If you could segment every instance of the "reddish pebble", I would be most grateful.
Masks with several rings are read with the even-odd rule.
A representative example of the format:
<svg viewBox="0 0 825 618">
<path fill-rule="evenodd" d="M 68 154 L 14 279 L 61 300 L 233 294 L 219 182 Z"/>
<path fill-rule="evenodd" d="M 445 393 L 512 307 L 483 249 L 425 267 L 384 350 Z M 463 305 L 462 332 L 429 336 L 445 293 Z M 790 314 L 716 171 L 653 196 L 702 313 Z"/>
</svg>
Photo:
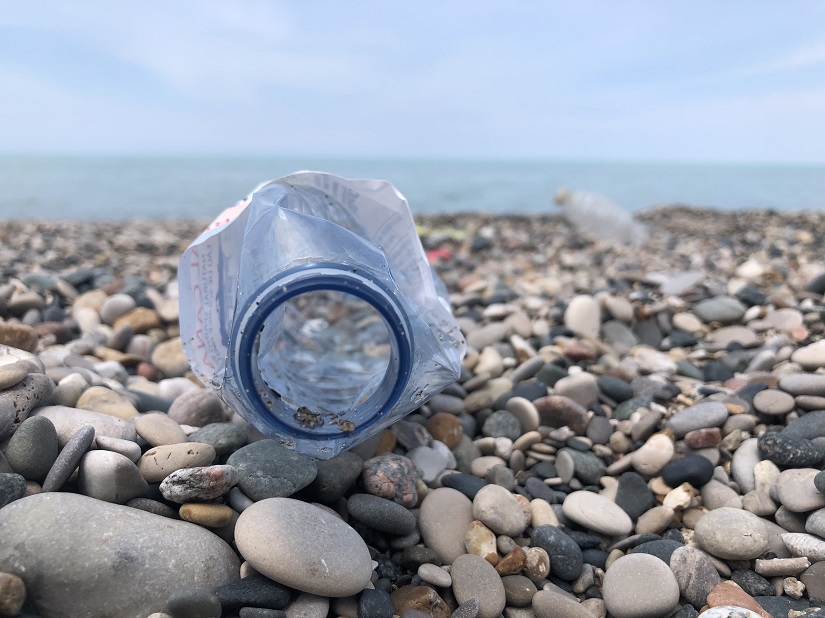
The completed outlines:
<svg viewBox="0 0 825 618">
<path fill-rule="evenodd" d="M 418 496 L 415 484 L 417 473 L 415 466 L 411 460 L 404 456 L 392 454 L 383 454 L 365 461 L 362 476 L 364 487 L 368 493 L 391 500 L 409 508 L 417 504 Z"/>
<path fill-rule="evenodd" d="M 721 441 L 721 430 L 717 427 L 699 429 L 688 432 L 684 437 L 684 444 L 693 449 L 699 449 L 717 446 Z"/>
<path fill-rule="evenodd" d="M 140 362 L 137 366 L 136 371 L 138 375 L 152 382 L 156 382 L 160 376 L 158 369 L 153 365 L 147 362 Z"/>
</svg>

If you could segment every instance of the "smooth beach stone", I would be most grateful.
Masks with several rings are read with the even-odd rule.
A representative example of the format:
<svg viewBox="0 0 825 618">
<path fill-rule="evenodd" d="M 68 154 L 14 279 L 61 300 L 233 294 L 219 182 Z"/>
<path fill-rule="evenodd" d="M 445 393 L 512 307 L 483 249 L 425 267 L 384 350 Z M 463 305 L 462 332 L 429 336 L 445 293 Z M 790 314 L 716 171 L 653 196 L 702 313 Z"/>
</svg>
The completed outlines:
<svg viewBox="0 0 825 618">
<path fill-rule="evenodd" d="M 102 413 L 72 408 L 64 406 L 46 406 L 36 409 L 31 416 L 42 416 L 49 419 L 53 424 L 57 432 L 59 444 L 63 447 L 71 437 L 84 425 L 91 425 L 94 429 L 94 434 L 107 436 L 125 440 L 136 441 L 136 432 L 133 423 Z"/>
<path fill-rule="evenodd" d="M 601 321 L 601 309 L 597 301 L 591 295 L 578 295 L 570 301 L 565 310 L 563 318 L 565 326 L 578 335 L 594 339 L 598 338 Z"/>
<path fill-rule="evenodd" d="M 221 618 L 222 608 L 219 599 L 213 592 L 199 588 L 179 590 L 172 594 L 167 601 L 166 609 L 171 618 Z"/>
<path fill-rule="evenodd" d="M 825 396 L 825 374 L 800 373 L 782 376 L 779 381 L 779 388 L 783 391 L 795 396 L 804 395 L 821 396 Z"/>
<path fill-rule="evenodd" d="M 361 477 L 364 488 L 367 493 L 392 500 L 408 508 L 414 507 L 418 500 L 418 494 L 415 485 L 417 473 L 414 463 L 407 457 L 390 453 L 376 456 L 366 460 L 363 465 Z"/>
<path fill-rule="evenodd" d="M 126 502 L 126 506 L 151 513 L 157 515 L 174 519 L 178 519 L 178 514 L 176 510 L 161 502 L 147 498 L 135 498 Z"/>
<path fill-rule="evenodd" d="M 811 440 L 820 437 L 825 437 L 825 410 L 817 410 L 805 414 L 791 421 L 785 426 L 779 434 L 785 437 L 798 438 Z"/>
<path fill-rule="evenodd" d="M 545 550 L 549 556 L 553 574 L 567 581 L 573 581 L 580 576 L 583 566 L 583 556 L 580 548 L 573 538 L 560 529 L 553 526 L 545 525 L 534 528 L 531 535 L 532 545 Z"/>
<path fill-rule="evenodd" d="M 452 580 L 450 574 L 444 569 L 439 566 L 430 563 L 426 563 L 419 566 L 417 573 L 422 580 L 438 587 L 447 587 L 451 586 Z"/>
<path fill-rule="evenodd" d="M 674 488 L 679 486 L 683 483 L 689 483 L 695 488 L 700 489 L 711 480 L 714 468 L 712 463 L 706 458 L 699 455 L 688 455 L 688 456 L 673 460 L 665 465 L 661 472 L 662 478 L 668 486 Z"/>
<path fill-rule="evenodd" d="M 78 488 L 81 494 L 107 502 L 123 504 L 134 498 L 143 496 L 148 490 L 148 485 L 133 462 L 124 456 L 110 451 L 100 450 L 94 450 L 86 453 L 80 461 L 78 475 Z"/>
<path fill-rule="evenodd" d="M 100 308 L 100 318 L 105 324 L 112 325 L 118 317 L 130 311 L 136 307 L 136 302 L 132 296 L 122 293 L 110 295 L 103 303 Z"/>
<path fill-rule="evenodd" d="M 328 597 L 350 596 L 364 589 L 370 580 L 372 566 L 369 550 L 357 532 L 339 518 L 316 506 L 288 498 L 277 497 L 264 499 L 250 506 L 241 513 L 235 527 L 235 542 L 241 555 L 260 573 L 278 582 L 301 591 Z"/>
<path fill-rule="evenodd" d="M 199 428 L 188 436 L 188 441 L 211 444 L 215 449 L 217 456 L 222 456 L 229 455 L 245 445 L 247 442 L 246 432 L 243 426 L 230 423 L 224 423 L 211 423 Z"/>
<path fill-rule="evenodd" d="M 286 618 L 327 618 L 329 610 L 330 602 L 328 598 L 306 593 L 300 593 L 286 608 Z"/>
<path fill-rule="evenodd" d="M 142 476 L 150 483 L 160 482 L 173 472 L 185 468 L 204 466 L 212 463 L 216 457 L 215 449 L 210 445 L 204 443 L 186 442 L 187 443 L 165 445 L 152 448 L 145 452 L 138 462 L 137 466 Z"/>
<path fill-rule="evenodd" d="M 138 416 L 138 411 L 133 404 L 125 398 L 114 391 L 108 388 L 100 386 L 91 386 L 83 392 L 76 404 L 76 408 L 88 410 L 112 416 L 124 420 L 131 420 Z"/>
<path fill-rule="evenodd" d="M 460 555 L 466 553 L 465 542 L 465 536 L 470 525 L 474 519 L 473 512 L 473 503 L 462 493 L 454 489 L 443 487 L 431 491 L 424 499 L 421 504 L 418 523 L 422 538 L 427 547 L 436 551 L 440 557 L 443 564 L 450 564 Z"/>
<path fill-rule="evenodd" d="M 450 614 L 449 607 L 433 588 L 427 586 L 405 585 L 393 591 L 390 595 L 395 613 L 405 617 L 408 612 L 422 613 L 433 618 L 448 618 Z M 415 618 L 418 614 L 412 614 Z"/>
<path fill-rule="evenodd" d="M 568 495 L 565 499 L 562 506 L 564 515 L 576 523 L 590 530 L 610 536 L 628 535 L 633 528 L 633 522 L 626 512 L 614 502 L 600 495 L 587 491 L 577 491 Z"/>
<path fill-rule="evenodd" d="M 577 374 L 569 375 L 559 380 L 554 386 L 554 392 L 556 395 L 569 397 L 581 405 L 586 407 L 592 402 L 598 399 L 599 391 L 595 376 L 589 373 L 583 372 Z"/>
<path fill-rule="evenodd" d="M 648 439 L 643 445 L 631 454 L 631 463 L 635 470 L 641 474 L 648 476 L 653 476 L 659 473 L 671 459 L 674 453 L 674 445 L 670 437 L 665 434 L 655 434 Z"/>
<path fill-rule="evenodd" d="M 606 396 L 618 403 L 631 399 L 635 395 L 632 386 L 624 380 L 610 375 L 601 375 L 597 380 L 597 386 Z"/>
<path fill-rule="evenodd" d="M 245 607 L 254 607 L 272 610 L 278 610 L 288 605 L 291 595 L 290 590 L 278 583 L 258 573 L 254 573 L 236 581 L 223 585 L 214 590 L 221 603 L 223 611 L 228 614 L 241 610 Z"/>
<path fill-rule="evenodd" d="M 533 596 L 532 603 L 532 609 L 537 618 L 593 618 L 593 615 L 584 606 L 571 596 L 550 590 L 540 590 Z"/>
<path fill-rule="evenodd" d="M 42 482 L 45 478 L 55 461 L 59 452 L 58 436 L 53 424 L 46 417 L 30 417 L 23 421 L 9 440 L 3 452 L 9 464 L 14 471 L 31 481 Z"/>
<path fill-rule="evenodd" d="M 25 378 L 15 385 L 0 392 L 0 401 L 4 401 L 14 409 L 16 417 L 14 427 L 27 418 L 31 412 L 43 402 L 50 398 L 54 389 L 54 384 L 50 378 L 40 373 L 29 373 Z"/>
<path fill-rule="evenodd" d="M 609 613 L 616 618 L 656 618 L 668 615 L 678 604 L 680 591 L 675 577 L 666 564 L 656 557 L 645 554 L 630 554 L 619 558 L 610 565 L 605 573 L 602 588 L 603 599 Z M 657 594 L 650 594 L 650 590 L 655 590 Z"/>
<path fill-rule="evenodd" d="M 188 425 L 198 427 L 203 427 L 210 424 L 223 422 L 225 418 L 223 403 L 213 392 L 201 389 L 194 389 L 183 393 L 174 399 L 168 410 L 168 417 L 181 425 Z"/>
<path fill-rule="evenodd" d="M 505 589 L 500 577 L 491 564 L 480 556 L 466 554 L 457 557 L 452 564 L 450 574 L 452 581 L 452 589 L 456 599 L 459 604 L 466 602 L 473 598 L 479 598 L 479 608 L 478 617 L 483 618 L 498 618 L 505 607 L 506 601 Z"/>
<path fill-rule="evenodd" d="M 189 442 L 189 439 L 179 424 L 173 420 L 166 414 L 159 412 L 151 412 L 146 414 L 142 414 L 134 418 L 134 422 L 137 434 L 152 447 Z M 198 440 L 192 440 L 194 443 Z"/>
<path fill-rule="evenodd" d="M 347 510 L 351 516 L 374 529 L 400 536 L 408 534 L 415 530 L 417 522 L 412 512 L 397 503 L 390 500 L 369 494 L 352 494 L 347 500 Z"/>
<path fill-rule="evenodd" d="M 557 395 L 550 395 L 536 399 L 533 403 L 538 411 L 541 425 L 557 428 L 567 426 L 577 435 L 583 435 L 590 417 L 587 410 L 571 398 Z"/>
<path fill-rule="evenodd" d="M 670 557 L 669 564 L 678 584 L 681 595 L 695 607 L 700 608 L 706 604 L 708 595 L 721 580 L 712 562 L 705 553 L 693 547 L 682 546 L 676 549 Z"/>
<path fill-rule="evenodd" d="M 753 400 L 754 408 L 759 412 L 764 414 L 778 416 L 786 414 L 794 409 L 795 405 L 793 397 L 789 394 L 777 389 L 766 389 L 756 394 Z"/>
<path fill-rule="evenodd" d="M 538 411 L 533 403 L 529 400 L 523 397 L 512 397 L 507 401 L 506 408 L 509 412 L 519 420 L 522 433 L 536 430 L 540 423 L 540 419 Z"/>
<path fill-rule="evenodd" d="M 448 487 L 459 491 L 472 500 L 480 489 L 487 485 L 486 481 L 473 475 L 460 473 L 456 473 L 443 476 L 441 480 L 442 487 Z M 546 486 L 541 481 L 537 481 L 542 485 Z"/>
<path fill-rule="evenodd" d="M 0 572 L 0 615 L 9 616 L 15 616 L 20 614 L 26 599 L 26 590 L 24 581 L 19 577 L 13 574 Z"/>
<path fill-rule="evenodd" d="M 820 471 L 813 468 L 796 468 L 781 472 L 776 483 L 777 498 L 784 507 L 793 512 L 805 512 L 825 507 L 825 495 L 818 491 L 813 480 Z"/>
<path fill-rule="evenodd" d="M 309 485 L 315 478 L 317 471 L 315 460 L 309 457 L 283 447 L 274 440 L 267 439 L 254 442 L 238 450 L 227 459 L 227 464 L 236 468 L 238 473 L 238 485 L 249 498 L 256 501 L 274 497 L 287 497 Z"/>
<path fill-rule="evenodd" d="M 238 579 L 239 563 L 234 551 L 214 534 L 200 527 L 71 493 L 45 493 L 24 498 L 0 510 L 0 527 L 17 542 L 11 545 L 0 543 L 0 570 L 17 574 L 25 581 L 29 599 L 42 616 L 94 616 L 102 618 L 144 617 L 154 612 L 164 611 L 167 597 L 179 590 L 193 588 L 213 589 Z M 152 564 L 177 564 L 180 568 L 146 568 Z"/>
<path fill-rule="evenodd" d="M 448 455 L 428 446 L 418 446 L 407 452 L 407 456 L 413 463 L 416 467 L 422 479 L 425 483 L 430 483 L 445 469 L 448 463 Z"/>
<path fill-rule="evenodd" d="M 657 539 L 640 543 L 634 547 L 630 553 L 642 553 L 654 556 L 662 560 L 665 564 L 669 564 L 672 556 L 675 551 L 684 546 L 683 542 L 670 539 Z"/>
<path fill-rule="evenodd" d="M 605 471 L 606 467 L 603 461 L 596 455 L 589 451 L 579 451 L 579 450 L 566 447 L 557 452 L 556 466 L 561 473 L 559 462 L 562 457 L 568 457 L 572 460 L 575 478 L 587 485 L 594 485 L 598 484 L 600 478 L 605 475 Z"/>
<path fill-rule="evenodd" d="M 151 363 L 158 369 L 168 378 L 179 377 L 183 376 L 190 369 L 189 362 L 184 352 L 180 337 L 175 337 L 157 344 L 151 354 Z M 137 333 L 147 332 L 144 324 L 138 325 L 133 325 Z M 128 317 L 131 314 L 127 314 L 119 319 L 115 324 L 116 328 L 121 321 Z"/>
<path fill-rule="evenodd" d="M 95 436 L 95 440 L 96 446 L 100 449 L 106 450 L 118 453 L 125 456 L 135 463 L 139 460 L 142 454 L 140 446 L 135 442 L 127 440 L 123 440 L 106 436 Z"/>
<path fill-rule="evenodd" d="M 365 589 L 360 595 L 358 603 L 358 618 L 392 618 L 394 611 L 392 601 L 389 594 L 383 590 L 371 589 Z"/>
<path fill-rule="evenodd" d="M 238 474 L 236 469 L 229 465 L 214 465 L 209 466 L 186 468 L 175 471 L 170 474 L 160 483 L 159 490 L 165 499 L 178 503 L 183 503 L 195 500 L 210 500 L 218 497 L 228 492 L 238 481 Z"/>
<path fill-rule="evenodd" d="M 0 390 L 5 390 L 14 386 L 22 381 L 29 373 L 31 368 L 28 363 L 22 361 L 19 361 L 8 364 L 0 365 Z"/>
<path fill-rule="evenodd" d="M 716 557 L 728 560 L 748 560 L 759 556 L 768 548 L 768 534 L 763 522 L 754 514 L 740 509 L 723 507 L 708 512 L 699 519 L 694 528 L 694 537 L 699 546 L 706 551 Z"/>
<path fill-rule="evenodd" d="M 791 356 L 791 361 L 800 364 L 804 370 L 813 371 L 821 367 L 825 366 L 825 340 L 820 340 L 805 346 L 801 347 L 795 350 Z"/>
<path fill-rule="evenodd" d="M 182 505 L 178 512 L 182 520 L 197 524 L 211 528 L 219 528 L 227 525 L 232 521 L 234 513 L 230 507 L 222 504 L 192 503 L 188 503 Z"/>
<path fill-rule="evenodd" d="M 465 535 L 465 548 L 467 553 L 483 557 L 497 560 L 497 545 L 495 533 L 486 526 L 480 521 L 474 519 L 469 526 Z"/>
<path fill-rule="evenodd" d="M 346 451 L 329 460 L 320 460 L 316 461 L 317 476 L 307 488 L 310 495 L 321 502 L 330 503 L 336 502 L 340 498 L 349 490 L 363 471 L 364 461 L 360 456 L 350 451 Z"/>
<path fill-rule="evenodd" d="M 756 438 L 750 438 L 741 443 L 734 453 L 731 463 L 731 474 L 734 480 L 743 494 L 747 493 L 756 489 L 756 483 L 754 470 L 761 458 L 758 449 L 758 442 Z"/>
<path fill-rule="evenodd" d="M 712 343 L 721 348 L 725 348 L 735 343 L 742 347 L 747 348 L 756 347 L 759 343 L 759 339 L 756 333 L 752 329 L 742 326 L 727 326 L 715 330 L 708 334 L 706 341 Z"/>
<path fill-rule="evenodd" d="M 812 563 L 821 561 L 825 561 L 825 540 L 810 534 L 802 533 L 786 533 L 781 535 L 782 540 L 793 556 L 806 556 Z"/>
<path fill-rule="evenodd" d="M 706 323 L 713 322 L 718 322 L 722 324 L 732 324 L 740 320 L 745 314 L 746 308 L 738 299 L 728 296 L 716 296 L 716 297 L 704 300 L 694 305 L 693 310 L 697 317 Z"/>
<path fill-rule="evenodd" d="M 60 452 L 42 484 L 42 492 L 58 491 L 74 472 L 83 456 L 87 452 L 95 438 L 95 428 L 90 425 L 83 425 L 71 436 Z"/>
<path fill-rule="evenodd" d="M 782 433 L 772 432 L 764 432 L 758 439 L 758 446 L 760 454 L 765 458 L 770 460 L 779 466 L 798 468 L 803 468 L 811 466 L 821 461 L 824 453 L 822 448 L 807 439 L 788 436 Z"/>
<path fill-rule="evenodd" d="M 769 595 L 774 593 L 773 585 L 768 580 L 754 572 L 749 570 L 738 570 L 731 573 L 731 581 L 737 584 L 746 592 L 752 596 Z"/>
<path fill-rule="evenodd" d="M 529 523 L 526 518 L 520 502 L 516 498 L 514 494 L 499 485 L 491 484 L 480 489 L 476 494 L 472 504 L 472 513 L 474 518 L 482 522 L 495 533 L 515 537 L 521 535 Z"/>
<path fill-rule="evenodd" d="M 667 421 L 666 426 L 676 434 L 677 438 L 681 438 L 690 431 L 722 425 L 728 417 L 729 413 L 724 403 L 717 401 L 704 401 L 677 412 Z"/>
<path fill-rule="evenodd" d="M 9 402 L 0 400 L 0 441 L 4 441 L 9 438 L 19 425 L 17 418 L 17 414 L 14 408 Z"/>
<path fill-rule="evenodd" d="M 618 484 L 616 496 L 616 504 L 630 516 L 631 520 L 635 521 L 652 507 L 655 505 L 655 497 L 642 476 L 635 472 L 629 471 L 621 474 L 618 480 Z"/>
<path fill-rule="evenodd" d="M 504 587 L 507 606 L 516 607 L 526 607 L 530 606 L 537 591 L 536 585 L 530 579 L 523 575 L 514 574 L 501 577 Z"/>
<path fill-rule="evenodd" d="M 712 479 L 701 488 L 701 495 L 703 504 L 710 510 L 726 507 L 742 509 L 742 498 L 737 492 L 727 485 L 714 479 Z"/>
<path fill-rule="evenodd" d="M 25 478 L 18 474 L 14 473 L 0 473 L 0 509 L 11 503 L 24 497 L 26 490 L 26 482 Z"/>
</svg>

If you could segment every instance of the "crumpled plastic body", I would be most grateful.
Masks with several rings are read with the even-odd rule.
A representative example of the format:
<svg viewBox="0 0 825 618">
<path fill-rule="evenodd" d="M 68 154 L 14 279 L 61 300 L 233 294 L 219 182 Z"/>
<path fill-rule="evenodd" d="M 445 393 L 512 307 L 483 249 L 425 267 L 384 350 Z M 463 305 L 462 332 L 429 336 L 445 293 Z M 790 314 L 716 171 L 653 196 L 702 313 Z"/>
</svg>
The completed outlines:
<svg viewBox="0 0 825 618">
<path fill-rule="evenodd" d="M 451 311 L 444 287 L 427 262 L 406 200 L 391 184 L 382 181 L 349 180 L 317 172 L 302 172 L 261 185 L 244 201 L 222 213 L 183 253 L 179 266 L 181 340 L 194 373 L 225 402 L 259 430 L 291 448 L 319 458 L 328 459 L 371 436 L 418 407 L 458 378 L 466 345 Z"/>
</svg>

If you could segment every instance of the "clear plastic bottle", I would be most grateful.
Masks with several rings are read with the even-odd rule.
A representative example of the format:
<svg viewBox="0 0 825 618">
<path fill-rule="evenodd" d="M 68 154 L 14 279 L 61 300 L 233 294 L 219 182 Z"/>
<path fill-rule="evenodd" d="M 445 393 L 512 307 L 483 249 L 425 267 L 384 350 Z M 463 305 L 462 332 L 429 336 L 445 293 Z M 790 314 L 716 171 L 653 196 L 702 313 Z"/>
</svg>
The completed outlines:
<svg viewBox="0 0 825 618">
<path fill-rule="evenodd" d="M 261 185 L 246 200 L 222 213 L 183 253 L 179 267 L 181 339 L 194 373 L 231 407 L 262 432 L 303 453 L 327 459 L 387 427 L 457 379 L 466 346 L 446 299 L 446 290 L 428 264 L 405 199 L 391 184 L 382 181 L 349 180 L 321 173 L 302 172 Z"/>
</svg>

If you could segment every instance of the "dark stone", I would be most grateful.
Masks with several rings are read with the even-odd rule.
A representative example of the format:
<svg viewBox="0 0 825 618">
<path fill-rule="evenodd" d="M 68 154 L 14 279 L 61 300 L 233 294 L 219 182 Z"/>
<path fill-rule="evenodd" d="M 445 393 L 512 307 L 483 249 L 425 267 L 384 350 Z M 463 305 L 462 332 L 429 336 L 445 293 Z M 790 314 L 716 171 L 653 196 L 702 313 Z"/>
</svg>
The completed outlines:
<svg viewBox="0 0 825 618">
<path fill-rule="evenodd" d="M 416 519 L 412 512 L 394 501 L 369 494 L 360 493 L 351 495 L 347 501 L 347 509 L 350 515 L 373 529 L 399 536 L 405 535 L 415 531 L 417 524 Z"/>
<path fill-rule="evenodd" d="M 758 596 L 753 598 L 769 613 L 774 617 L 787 616 L 790 611 L 801 611 L 809 608 L 810 604 L 809 600 L 805 599 L 794 600 L 786 596 Z"/>
<path fill-rule="evenodd" d="M 582 552 L 584 562 L 598 568 L 603 570 L 606 569 L 606 561 L 608 557 L 608 552 L 598 549 L 584 549 Z"/>
<path fill-rule="evenodd" d="M 702 370 L 689 361 L 685 360 L 676 360 L 677 374 L 683 376 L 698 380 L 703 380 L 703 374 Z"/>
<path fill-rule="evenodd" d="M 597 386 L 603 394 L 617 403 L 621 403 L 630 399 L 634 396 L 633 390 L 630 384 L 619 378 L 608 375 L 602 375 L 597 380 Z"/>
<path fill-rule="evenodd" d="M 537 380 L 548 387 L 553 387 L 557 381 L 569 375 L 566 369 L 552 363 L 547 363 L 537 372 L 536 376 Z"/>
<path fill-rule="evenodd" d="M 230 423 L 212 423 L 204 426 L 189 435 L 189 442 L 196 442 L 211 444 L 215 449 L 217 456 L 223 456 L 230 455 L 245 445 L 247 441 L 245 429 L 242 426 Z"/>
<path fill-rule="evenodd" d="M 601 538 L 591 533 L 580 531 L 568 530 L 567 533 L 576 543 L 582 550 L 589 549 L 594 549 L 600 547 L 602 542 Z"/>
<path fill-rule="evenodd" d="M 11 437 L 4 451 L 7 460 L 12 469 L 28 480 L 42 483 L 57 458 L 59 451 L 58 437 L 53 423 L 46 417 L 37 416 L 28 418 L 21 423 L 16 431 Z"/>
<path fill-rule="evenodd" d="M 219 600 L 225 613 L 236 612 L 241 608 L 247 606 L 271 609 L 280 609 L 286 606 L 290 600 L 290 590 L 260 574 L 254 574 L 228 585 L 217 588 L 215 593 Z"/>
<path fill-rule="evenodd" d="M 555 498 L 553 490 L 546 484 L 536 477 L 529 477 L 524 486 L 528 493 L 534 498 L 542 499 L 553 505 Z"/>
<path fill-rule="evenodd" d="M 376 589 L 364 589 L 359 597 L 357 613 L 358 618 L 392 618 L 394 610 L 390 595 L 386 592 Z"/>
<path fill-rule="evenodd" d="M 505 437 L 514 441 L 520 437 L 522 433 L 520 421 L 510 412 L 506 410 L 499 410 L 492 413 L 484 422 L 482 428 L 482 435 L 495 438 L 500 437 Z"/>
<path fill-rule="evenodd" d="M 670 560 L 674 551 L 680 547 L 685 546 L 681 542 L 670 540 L 665 540 L 656 540 L 643 543 L 637 545 L 633 548 L 632 553 L 643 553 L 652 555 L 662 560 L 665 564 L 670 565 Z"/>
<path fill-rule="evenodd" d="M 91 425 L 82 425 L 63 447 L 48 474 L 42 485 L 42 492 L 58 491 L 69 478 L 77 467 L 80 460 L 90 447 L 94 439 L 96 429 Z"/>
<path fill-rule="evenodd" d="M 208 590 L 200 589 L 189 589 L 175 592 L 167 599 L 167 612 L 174 618 L 220 618 L 222 613 L 222 606 L 217 596 Z"/>
<path fill-rule="evenodd" d="M 798 438 L 781 433 L 773 432 L 766 432 L 758 437 L 758 448 L 761 455 L 779 466 L 793 468 L 812 467 L 822 459 L 823 453 L 821 448 L 806 438 Z"/>
<path fill-rule="evenodd" d="M 825 294 L 825 272 L 820 273 L 805 285 L 805 290 L 812 293 L 821 295 Z"/>
<path fill-rule="evenodd" d="M 654 506 L 655 502 L 655 497 L 642 476 L 637 473 L 632 471 L 622 473 L 618 480 L 618 484 L 616 498 L 616 503 L 635 521 L 644 513 Z"/>
<path fill-rule="evenodd" d="M 618 420 L 628 420 L 632 414 L 636 412 L 640 408 L 647 408 L 653 402 L 653 397 L 649 395 L 644 395 L 642 396 L 634 397 L 619 404 L 613 411 L 612 418 Z"/>
<path fill-rule="evenodd" d="M 309 484 L 315 479 L 317 471 L 316 463 L 314 459 L 288 449 L 278 444 L 275 440 L 266 439 L 254 442 L 238 450 L 228 458 L 227 464 L 235 467 L 238 471 L 240 488 L 250 499 L 257 501 L 272 497 L 288 497 Z"/>
<path fill-rule="evenodd" d="M 752 596 L 771 596 L 775 592 L 772 584 L 765 578 L 751 570 L 741 570 L 736 570 L 731 573 L 731 580 L 737 584 L 746 592 Z"/>
<path fill-rule="evenodd" d="M 676 612 L 669 615 L 668 618 L 697 618 L 699 615 L 698 611 L 690 604 L 686 604 L 681 607 Z"/>
<path fill-rule="evenodd" d="M 238 617 L 241 618 L 287 618 L 286 611 L 280 610 L 252 607 L 244 607 L 239 610 Z"/>
<path fill-rule="evenodd" d="M 139 412 L 143 413 L 147 412 L 156 411 L 167 413 L 173 402 L 172 400 L 149 394 L 142 391 L 127 389 L 127 396 Z"/>
<path fill-rule="evenodd" d="M 573 460 L 574 464 L 574 473 L 576 478 L 586 485 L 598 485 L 599 479 L 604 476 L 606 467 L 603 461 L 597 456 L 591 452 L 583 452 L 565 447 L 558 452 L 567 452 Z"/>
<path fill-rule="evenodd" d="M 763 306 L 767 300 L 766 296 L 752 284 L 748 284 L 736 293 L 736 298 L 748 307 L 753 306 Z"/>
<path fill-rule="evenodd" d="M 374 558 L 374 560 L 379 563 L 375 570 L 379 577 L 383 577 L 395 582 L 406 574 L 404 568 L 394 562 L 389 558 L 383 554 L 377 554 Z"/>
<path fill-rule="evenodd" d="M 548 478 L 555 478 L 558 474 L 553 463 L 549 461 L 540 461 L 533 466 L 530 470 L 543 479 Z"/>
<path fill-rule="evenodd" d="M 640 343 L 647 345 L 654 348 L 658 348 L 662 342 L 663 336 L 658 324 L 654 318 L 648 318 L 635 321 L 631 330 Z"/>
<path fill-rule="evenodd" d="M 526 607 L 530 605 L 533 597 L 537 591 L 535 584 L 529 579 L 522 575 L 510 575 L 502 577 L 502 583 L 504 586 L 506 601 L 506 605 L 513 607 Z"/>
<path fill-rule="evenodd" d="M 715 361 L 707 361 L 703 368 L 703 379 L 707 382 L 724 382 L 734 377 L 734 372 L 723 364 Z"/>
<path fill-rule="evenodd" d="M 592 417 L 587 426 L 585 434 L 594 444 L 607 444 L 613 432 L 613 427 L 610 422 L 606 417 L 597 415 Z"/>
<path fill-rule="evenodd" d="M 752 406 L 753 400 L 756 395 L 763 390 L 767 389 L 769 387 L 767 383 L 761 382 L 754 382 L 743 387 L 735 392 L 736 396 L 746 401 L 750 405 Z"/>
<path fill-rule="evenodd" d="M 449 487 L 458 490 L 471 500 L 473 500 L 476 494 L 480 489 L 488 484 L 485 480 L 469 474 L 459 473 L 445 475 L 441 479 L 441 484 L 445 487 Z"/>
<path fill-rule="evenodd" d="M 4 507 L 14 501 L 24 497 L 26 489 L 26 481 L 24 477 L 18 474 L 12 473 L 0 473 L 0 508 Z"/>
<path fill-rule="evenodd" d="M 442 562 L 439 554 L 433 549 L 417 545 L 411 547 L 405 548 L 401 553 L 399 557 L 399 561 L 402 566 L 409 571 L 416 572 L 421 565 L 427 563 L 435 564 L 437 566 L 441 566 Z"/>
<path fill-rule="evenodd" d="M 709 460 L 699 455 L 690 455 L 688 456 L 674 460 L 665 465 L 662 471 L 662 478 L 669 487 L 675 488 L 685 482 L 689 483 L 695 488 L 700 489 L 712 478 L 714 467 Z"/>
<path fill-rule="evenodd" d="M 814 483 L 816 488 L 820 493 L 825 494 L 825 471 L 820 471 L 814 478 Z"/>
<path fill-rule="evenodd" d="M 666 342 L 668 345 L 668 349 L 673 348 L 683 348 L 695 346 L 698 342 L 697 337 L 691 333 L 690 333 L 676 329 L 671 332 L 663 342 L 663 347 Z"/>
<path fill-rule="evenodd" d="M 531 537 L 533 546 L 544 548 L 550 557 L 553 575 L 569 582 L 578 578 L 583 568 L 583 558 L 581 549 L 569 535 L 555 526 L 546 525 L 537 527 L 533 530 Z"/>
<path fill-rule="evenodd" d="M 790 422 L 786 426 L 780 433 L 786 437 L 802 438 L 810 440 L 819 437 L 825 437 L 825 410 L 818 410 L 809 412 Z"/>
<path fill-rule="evenodd" d="M 329 460 L 320 460 L 316 461 L 317 472 L 316 477 L 307 488 L 307 493 L 319 502 L 332 503 L 344 496 L 353 485 L 363 470 L 363 459 L 355 453 L 347 451 Z"/>
<path fill-rule="evenodd" d="M 476 597 L 474 597 L 457 607 L 451 615 L 451 618 L 476 618 L 480 608 L 480 600 Z"/>
</svg>

